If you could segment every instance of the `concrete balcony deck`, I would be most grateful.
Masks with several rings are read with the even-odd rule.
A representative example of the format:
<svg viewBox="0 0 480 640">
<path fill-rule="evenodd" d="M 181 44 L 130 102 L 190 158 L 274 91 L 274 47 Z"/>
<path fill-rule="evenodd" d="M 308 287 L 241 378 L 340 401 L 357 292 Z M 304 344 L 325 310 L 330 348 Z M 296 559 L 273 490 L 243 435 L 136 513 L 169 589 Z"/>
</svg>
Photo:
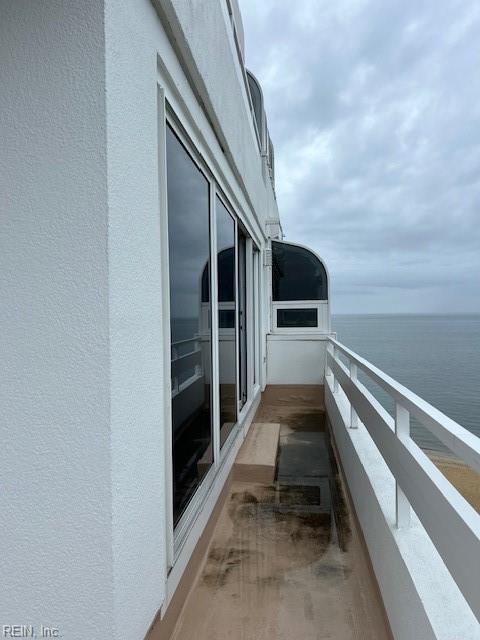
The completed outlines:
<svg viewBox="0 0 480 640">
<path fill-rule="evenodd" d="M 322 387 L 276 387 L 267 388 L 238 461 L 245 462 L 245 454 L 255 438 L 265 449 L 263 457 L 257 448 L 255 462 L 261 469 L 260 475 L 244 466 L 235 474 L 217 521 L 206 553 L 180 614 L 172 636 L 176 640 L 222 640 L 226 638 L 248 640 L 296 639 L 309 640 L 385 639 L 391 636 L 378 589 L 363 542 L 343 486 L 325 423 Z M 267 466 L 272 463 L 272 446 L 279 449 L 269 482 Z M 267 436 L 258 432 L 270 429 L 268 425 L 275 425 Z M 156 633 L 155 627 L 150 638 L 161 638 Z"/>
</svg>

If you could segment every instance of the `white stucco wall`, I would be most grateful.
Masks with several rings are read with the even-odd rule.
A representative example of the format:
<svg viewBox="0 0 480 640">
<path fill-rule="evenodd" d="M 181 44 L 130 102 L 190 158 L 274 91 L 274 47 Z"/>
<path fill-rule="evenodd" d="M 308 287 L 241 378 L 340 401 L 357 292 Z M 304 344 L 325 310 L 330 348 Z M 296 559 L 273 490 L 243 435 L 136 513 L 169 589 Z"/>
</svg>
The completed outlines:
<svg viewBox="0 0 480 640">
<path fill-rule="evenodd" d="M 55 625 L 65 639 L 113 638 L 110 458 L 107 221 L 107 193 L 105 142 L 104 41 L 103 7 L 99 1 L 45 0 L 41 2 L 1 0 L 0 5 L 0 196 L 0 302 L 0 409 L 0 519 L 0 624 Z"/>
<path fill-rule="evenodd" d="M 274 202 L 270 183 L 264 184 L 256 141 L 250 136 L 240 139 L 251 125 L 249 112 L 239 93 L 235 59 L 229 49 L 229 23 L 225 21 L 223 1 L 217 0 L 189 8 L 189 46 L 196 45 L 200 73 L 209 75 L 205 80 L 211 100 L 219 111 L 214 119 L 225 123 L 232 159 L 226 157 L 185 75 L 179 60 L 188 53 L 178 41 L 172 47 L 170 26 L 165 27 L 150 1 L 127 0 L 120 2 L 106 1 L 106 78 L 108 157 L 111 371 L 113 543 L 115 597 L 115 622 L 119 637 L 141 637 L 165 599 L 167 565 L 164 469 L 165 453 L 165 429 L 171 428 L 162 421 L 169 390 L 162 376 L 163 366 L 162 338 L 168 324 L 161 307 L 162 261 L 160 235 L 161 200 L 164 195 L 159 189 L 158 128 L 163 116 L 158 102 L 157 83 L 165 92 L 166 98 L 231 201 L 239 206 L 238 212 L 260 240 L 262 232 L 249 205 L 254 202 L 260 219 L 265 215 L 266 202 Z M 214 67 L 221 58 L 216 48 L 226 48 L 220 74 L 214 78 L 205 55 Z M 234 173 L 236 164 L 250 167 L 243 183 L 239 183 Z M 157 58 L 166 70 L 165 77 L 157 73 Z M 211 19 L 198 20 L 197 11 L 206 12 Z M 183 2 L 175 2 L 175 11 L 185 9 Z M 198 528 L 191 533 L 194 540 L 201 532 Z M 206 41 L 216 50 L 204 50 Z"/>
<path fill-rule="evenodd" d="M 163 328 L 170 321 L 162 315 L 158 153 L 157 73 L 156 58 L 160 26 L 157 14 L 148 1 L 124 1 L 120 3 L 114 0 L 105 2 L 106 38 L 106 77 L 109 213 L 109 267 L 112 463 L 112 500 L 115 638 L 143 638 L 164 599 L 167 566 L 165 536 L 165 474 L 164 428 L 165 381 L 163 377 Z"/>
<path fill-rule="evenodd" d="M 227 158 L 232 163 L 236 178 L 244 191 L 254 214 L 258 217 L 264 229 L 266 220 L 278 220 L 278 209 L 269 177 L 262 172 L 262 161 L 258 147 L 243 80 L 227 9 L 227 2 L 220 0 L 211 0 L 200 2 L 184 0 L 152 0 L 159 12 L 167 18 L 171 32 L 180 51 L 182 62 L 193 81 L 210 119 L 216 128 L 216 132 Z"/>
<path fill-rule="evenodd" d="M 162 347 L 167 319 L 162 308 L 161 231 L 158 148 L 158 59 L 166 66 L 171 84 L 165 83 L 166 96 L 255 240 L 264 247 L 262 220 L 278 215 L 270 184 L 264 181 L 245 97 L 237 84 L 238 62 L 225 43 L 231 36 L 223 1 L 202 2 L 201 17 L 184 2 L 174 2 L 191 43 L 191 62 L 205 78 L 205 86 L 220 134 L 212 131 L 176 56 L 189 56 L 178 41 L 175 51 L 150 0 L 87 0 L 83 3 L 49 0 L 40 3 L 0 0 L 1 114 L 0 176 L 2 217 L 0 278 L 3 314 L 0 319 L 2 435 L 0 476 L 2 484 L 1 570 L 6 579 L 0 589 L 0 624 L 56 624 L 64 638 L 142 638 L 165 599 L 167 589 L 165 451 L 165 409 L 168 396 Z M 220 64 L 217 51 L 201 49 L 217 37 L 224 59 L 218 74 L 207 66 Z M 225 464 L 210 495 L 217 495 L 228 472 Z M 195 543 L 209 509 L 199 519 L 187 548 Z M 226 143 L 226 155 L 217 137 Z"/>
<path fill-rule="evenodd" d="M 326 356 L 326 350 L 328 337 L 324 335 L 303 335 L 267 334 L 267 384 L 323 384 Z"/>
</svg>

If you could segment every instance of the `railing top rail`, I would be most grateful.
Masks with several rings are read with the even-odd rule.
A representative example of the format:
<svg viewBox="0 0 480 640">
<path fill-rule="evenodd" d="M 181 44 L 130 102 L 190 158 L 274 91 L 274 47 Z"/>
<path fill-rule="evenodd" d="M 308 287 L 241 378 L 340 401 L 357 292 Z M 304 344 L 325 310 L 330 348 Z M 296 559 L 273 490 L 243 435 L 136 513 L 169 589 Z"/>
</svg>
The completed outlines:
<svg viewBox="0 0 480 640">
<path fill-rule="evenodd" d="M 351 374 L 351 370 L 336 355 L 329 352 L 327 356 L 327 364 L 334 379 L 343 390 L 350 407 L 354 409 L 394 477 L 396 482 L 396 505 L 397 525 L 401 527 L 408 526 L 409 513 L 411 505 L 475 616 L 480 620 L 480 599 L 478 587 L 478 577 L 480 570 L 480 516 L 425 454 L 405 433 L 401 434 L 393 429 L 394 420 L 366 387 Z M 348 414 L 341 411 L 342 397 L 328 379 L 327 381 L 327 407 L 331 401 L 337 406 L 333 410 L 333 420 L 338 425 L 348 426 Z M 351 357 L 351 362 L 355 362 L 358 368 L 364 364 L 363 359 Z"/>
<path fill-rule="evenodd" d="M 329 341 L 351 361 L 367 374 L 370 378 L 391 395 L 396 401 L 413 415 L 432 433 L 474 470 L 480 472 L 480 439 L 417 395 L 371 363 L 335 339 L 330 337 Z"/>
<path fill-rule="evenodd" d="M 177 341 L 171 343 L 171 346 L 177 346 L 183 344 L 187 344 L 193 342 L 199 341 L 200 338 L 198 337 L 192 337 L 194 338 L 185 339 Z"/>
</svg>

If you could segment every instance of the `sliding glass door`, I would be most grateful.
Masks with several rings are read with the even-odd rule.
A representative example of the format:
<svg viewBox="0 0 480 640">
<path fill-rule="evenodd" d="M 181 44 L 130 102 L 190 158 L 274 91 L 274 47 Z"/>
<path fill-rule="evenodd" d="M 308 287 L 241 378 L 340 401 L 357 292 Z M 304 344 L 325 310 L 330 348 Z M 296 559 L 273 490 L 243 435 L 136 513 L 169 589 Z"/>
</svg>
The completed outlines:
<svg viewBox="0 0 480 640">
<path fill-rule="evenodd" d="M 171 409 L 173 526 L 183 531 L 190 519 L 188 505 L 212 467 L 219 464 L 225 443 L 232 440 L 239 413 L 247 401 L 249 384 L 254 384 L 254 376 L 247 372 L 252 356 L 247 349 L 258 350 L 258 343 L 248 346 L 247 334 L 254 336 L 254 320 L 247 318 L 247 312 L 255 317 L 258 309 L 258 298 L 247 304 L 248 296 L 252 298 L 255 285 L 251 240 L 239 224 L 223 195 L 218 192 L 215 180 L 202 160 L 190 146 L 180 129 L 167 125 L 166 142 L 171 354 Z M 212 345 L 212 335 L 218 341 Z"/>
<path fill-rule="evenodd" d="M 235 221 L 217 195 L 216 202 L 216 214 L 218 282 L 218 315 L 219 337 L 218 346 L 219 360 L 218 364 L 219 368 L 220 440 L 220 446 L 224 445 L 237 420 L 237 378 L 236 355 L 236 333 L 237 321 L 236 289 L 235 232 Z"/>
<path fill-rule="evenodd" d="M 247 243 L 247 239 L 244 233 L 238 228 L 237 240 L 238 244 L 237 252 L 238 258 L 238 299 L 239 307 L 238 311 L 239 333 L 238 339 L 239 349 L 239 410 L 245 405 L 247 398 L 247 301 L 247 280 L 246 269 L 247 253 L 246 249 Z"/>
<path fill-rule="evenodd" d="M 173 504 L 174 524 L 178 522 L 189 501 L 213 462 L 210 368 L 211 362 L 211 331 L 209 319 L 211 311 L 209 277 L 202 283 L 202 273 L 209 272 L 210 240 L 210 184 L 170 127 L 167 127 L 166 146 L 167 162 L 168 222 L 169 248 L 170 295 L 172 405 Z M 207 288 L 207 295 L 202 295 L 202 284 Z"/>
<path fill-rule="evenodd" d="M 260 306 L 259 301 L 260 279 L 260 253 L 257 247 L 253 246 L 252 281 L 252 323 L 253 327 L 252 336 L 252 340 L 253 350 L 252 355 L 253 365 L 252 369 L 253 379 L 253 385 L 255 388 L 259 381 L 260 365 L 259 361 L 260 335 L 260 323 L 259 318 Z"/>
</svg>

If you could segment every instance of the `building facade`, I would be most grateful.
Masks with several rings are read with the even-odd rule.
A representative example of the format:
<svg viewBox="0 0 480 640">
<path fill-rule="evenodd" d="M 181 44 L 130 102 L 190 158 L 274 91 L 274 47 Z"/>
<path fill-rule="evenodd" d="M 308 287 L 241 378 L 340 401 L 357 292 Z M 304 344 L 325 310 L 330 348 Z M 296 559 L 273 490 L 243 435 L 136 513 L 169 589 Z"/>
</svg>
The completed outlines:
<svg viewBox="0 0 480 640">
<path fill-rule="evenodd" d="M 0 607 L 8 622 L 39 625 L 61 621 L 61 634 L 69 638 L 143 638 L 156 615 L 165 611 L 223 487 L 267 381 L 267 337 L 271 322 L 271 240 L 283 237 L 275 198 L 273 149 L 258 81 L 245 68 L 242 20 L 235 0 L 182 1 L 115 0 L 49 0 L 39 3 L 3 1 L 1 32 L 2 86 L 0 105 L 2 115 L 1 176 L 5 224 L 2 233 L 2 378 L 2 484 L 8 509 L 4 509 L 3 572 L 9 576 Z M 278 350 L 280 330 L 270 348 Z"/>
</svg>

